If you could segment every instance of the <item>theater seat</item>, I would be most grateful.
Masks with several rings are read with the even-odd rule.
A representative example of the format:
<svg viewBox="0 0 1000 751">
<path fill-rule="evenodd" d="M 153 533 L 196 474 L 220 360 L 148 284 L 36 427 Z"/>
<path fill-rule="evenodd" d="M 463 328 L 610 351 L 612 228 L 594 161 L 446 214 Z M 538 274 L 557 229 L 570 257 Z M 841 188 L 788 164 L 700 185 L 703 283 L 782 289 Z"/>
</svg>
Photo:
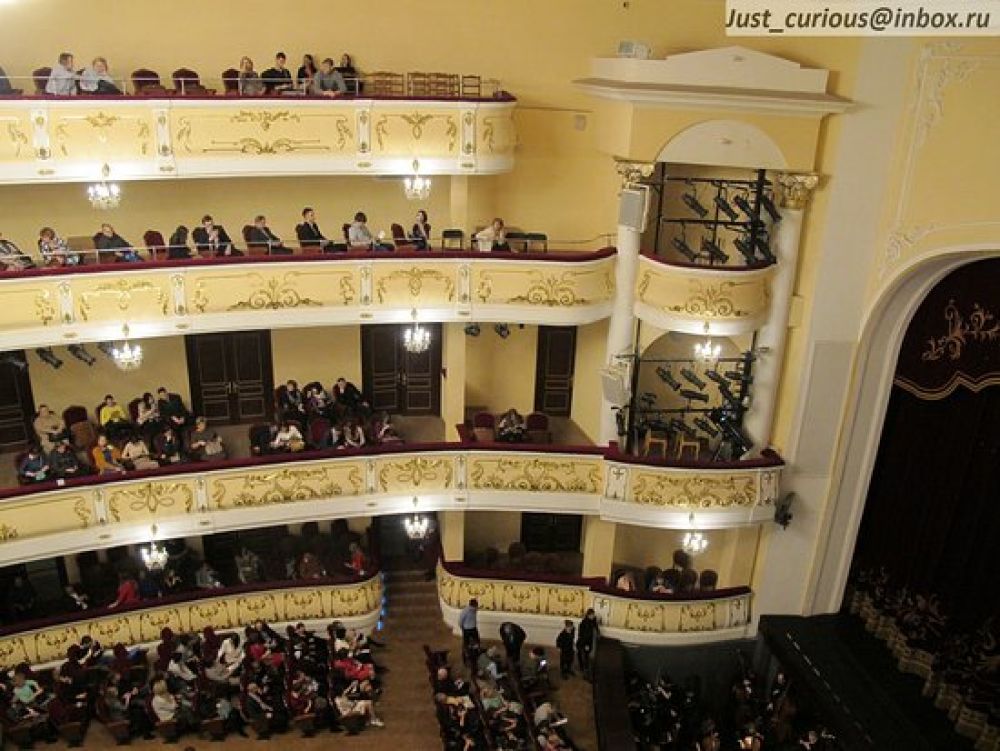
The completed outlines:
<svg viewBox="0 0 1000 751">
<path fill-rule="evenodd" d="M 413 243 L 409 241 L 403 228 L 400 224 L 394 222 L 391 226 L 393 241 L 397 249 L 416 249 L 417 246 Z"/>
<path fill-rule="evenodd" d="M 150 69 L 139 68 L 132 72 L 132 81 L 134 94 L 146 96 L 165 96 L 170 93 L 161 83 L 158 73 Z"/>
<path fill-rule="evenodd" d="M 158 258 L 166 259 L 167 255 L 167 248 L 163 236 L 160 232 L 152 230 L 147 230 L 143 236 L 143 241 L 149 253 L 150 260 L 158 260 Z"/>
<path fill-rule="evenodd" d="M 477 442 L 491 442 L 495 441 L 495 434 L 496 418 L 492 413 L 480 412 L 473 417 L 473 433 Z"/>
<path fill-rule="evenodd" d="M 549 419 L 547 415 L 537 412 L 531 412 L 526 419 L 526 429 L 529 441 L 533 443 L 551 443 L 552 439 L 551 433 L 549 429 Z"/>
<path fill-rule="evenodd" d="M 228 68 L 222 72 L 221 77 L 223 82 L 224 92 L 225 95 L 239 95 L 239 71 L 233 68 Z"/>
<path fill-rule="evenodd" d="M 442 249 L 464 249 L 465 234 L 463 230 L 459 229 L 445 229 L 442 234 Z"/>
<path fill-rule="evenodd" d="M 210 96 L 215 94 L 215 90 L 206 88 L 201 84 L 199 75 L 196 71 L 186 68 L 179 68 L 173 72 L 172 78 L 175 89 L 175 93 L 182 95 L 193 96 Z"/>
<path fill-rule="evenodd" d="M 48 80 L 51 74 L 51 67 L 43 67 L 34 70 L 32 73 L 36 94 L 44 94 Z"/>
</svg>

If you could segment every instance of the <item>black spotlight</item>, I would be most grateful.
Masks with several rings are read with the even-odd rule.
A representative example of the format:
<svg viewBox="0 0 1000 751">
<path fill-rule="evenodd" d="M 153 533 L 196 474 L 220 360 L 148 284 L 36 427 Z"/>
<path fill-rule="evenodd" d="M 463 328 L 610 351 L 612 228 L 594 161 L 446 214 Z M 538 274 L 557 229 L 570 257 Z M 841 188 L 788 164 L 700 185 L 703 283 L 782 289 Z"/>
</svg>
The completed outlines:
<svg viewBox="0 0 1000 751">
<path fill-rule="evenodd" d="M 675 391 L 679 390 L 681 388 L 681 384 L 673 375 L 671 371 L 659 365 L 656 369 L 657 375 Z"/>
<path fill-rule="evenodd" d="M 35 351 L 36 355 L 45 363 L 56 369 L 60 368 L 63 364 L 63 361 L 56 356 L 50 346 L 45 348 L 36 348 Z"/>
<path fill-rule="evenodd" d="M 465 335 L 473 337 L 478 337 L 481 332 L 481 328 L 480 324 L 476 323 L 471 323 L 464 326 L 464 331 Z"/>
<path fill-rule="evenodd" d="M 737 213 L 726 199 L 721 190 L 715 197 L 714 201 L 715 204 L 721 212 L 727 216 L 730 221 L 736 222 L 739 218 Z"/>
<path fill-rule="evenodd" d="M 79 344 L 73 344 L 68 346 L 68 350 L 71 355 L 84 363 L 88 366 L 92 366 L 96 362 L 96 358 L 86 350 L 84 346 Z"/>
<path fill-rule="evenodd" d="M 728 262 L 729 257 L 719 246 L 716 242 L 707 238 L 702 238 L 701 248 L 702 252 L 707 254 L 713 261 L 724 264 Z"/>
<path fill-rule="evenodd" d="M 683 193 L 681 197 L 684 204 L 696 214 L 703 219 L 707 216 L 708 210 L 699 200 L 697 196 L 697 192 L 692 183 L 688 183 L 692 186 L 692 191 Z"/>
<path fill-rule="evenodd" d="M 698 375 L 688 368 L 683 368 L 679 371 L 683 377 L 692 384 L 696 386 L 700 390 L 704 390 L 706 386 L 706 382 L 697 376 Z"/>
<path fill-rule="evenodd" d="M 773 222 L 777 223 L 781 221 L 781 215 L 777 208 L 773 202 L 772 198 L 765 193 L 761 193 L 761 204 L 770 216 Z"/>
<path fill-rule="evenodd" d="M 499 323 L 494 325 L 494 331 L 501 339 L 505 339 L 509 337 L 511 332 L 508 324 L 504 323 Z"/>
</svg>

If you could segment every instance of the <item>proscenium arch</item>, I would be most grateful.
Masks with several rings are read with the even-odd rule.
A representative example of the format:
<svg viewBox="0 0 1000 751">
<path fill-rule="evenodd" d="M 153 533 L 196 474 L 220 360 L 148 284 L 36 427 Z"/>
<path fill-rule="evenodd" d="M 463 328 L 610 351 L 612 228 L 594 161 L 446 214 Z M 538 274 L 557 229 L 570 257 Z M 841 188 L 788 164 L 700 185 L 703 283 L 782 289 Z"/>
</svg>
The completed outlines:
<svg viewBox="0 0 1000 751">
<path fill-rule="evenodd" d="M 736 168 L 784 170 L 788 167 L 787 161 L 779 147 L 769 135 L 756 126 L 736 120 L 707 120 L 688 127 L 676 134 L 664 145 L 656 159 L 660 162 Z"/>
<path fill-rule="evenodd" d="M 806 610 L 814 614 L 837 612 L 841 606 L 883 428 L 899 353 L 912 318 L 928 293 L 945 277 L 958 268 L 976 261 L 1000 257 L 1000 242 L 938 249 L 914 261 L 885 291 L 872 310 L 863 327 L 848 395 L 848 406 L 839 436 L 829 494 L 830 500 L 824 512 L 813 577 L 811 604 Z"/>
</svg>

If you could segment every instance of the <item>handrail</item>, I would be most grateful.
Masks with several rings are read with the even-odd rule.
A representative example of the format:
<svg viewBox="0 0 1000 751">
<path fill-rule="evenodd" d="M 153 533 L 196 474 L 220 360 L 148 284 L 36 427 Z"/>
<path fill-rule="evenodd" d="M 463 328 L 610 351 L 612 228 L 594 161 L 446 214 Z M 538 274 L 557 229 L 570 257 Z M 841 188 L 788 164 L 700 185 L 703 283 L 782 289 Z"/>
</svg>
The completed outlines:
<svg viewBox="0 0 1000 751">
<path fill-rule="evenodd" d="M 652 262 L 665 266 L 683 269 L 691 269 L 710 272 L 753 271 L 767 268 L 774 265 L 776 261 L 759 260 L 752 264 L 728 264 L 710 265 L 695 263 L 689 261 L 668 259 L 658 255 L 654 251 L 648 250 L 640 251 L 640 256 Z"/>
</svg>

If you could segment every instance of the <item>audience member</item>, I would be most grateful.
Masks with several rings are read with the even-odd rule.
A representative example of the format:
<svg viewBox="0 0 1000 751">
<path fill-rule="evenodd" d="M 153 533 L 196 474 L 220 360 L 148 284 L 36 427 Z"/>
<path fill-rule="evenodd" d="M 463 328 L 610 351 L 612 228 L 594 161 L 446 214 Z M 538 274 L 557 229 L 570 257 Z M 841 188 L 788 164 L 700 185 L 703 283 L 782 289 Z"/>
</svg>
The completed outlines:
<svg viewBox="0 0 1000 751">
<path fill-rule="evenodd" d="M 347 414 L 362 415 L 369 409 L 369 405 L 359 389 L 352 383 L 348 381 L 343 377 L 339 377 L 333 387 L 333 398 L 340 414 Z"/>
<path fill-rule="evenodd" d="M 260 96 L 266 93 L 266 88 L 260 77 L 254 69 L 254 65 L 252 59 L 247 56 L 243 56 L 240 61 L 238 80 L 238 93 L 242 96 Z"/>
<path fill-rule="evenodd" d="M 61 440 L 57 444 L 49 456 L 49 463 L 53 476 L 57 479 L 70 479 L 84 474 L 78 458 L 67 440 Z"/>
<path fill-rule="evenodd" d="M 123 464 L 127 469 L 142 470 L 153 469 L 159 467 L 159 463 L 150 456 L 147 445 L 144 440 L 137 435 L 133 435 L 127 441 L 122 450 L 121 456 Z"/>
<path fill-rule="evenodd" d="M 284 255 L 291 254 L 292 250 L 284 246 L 282 240 L 270 230 L 266 222 L 266 217 L 263 215 L 257 215 L 254 219 L 254 223 L 250 229 L 247 241 L 252 244 L 266 246 L 268 254 L 273 255 Z"/>
<path fill-rule="evenodd" d="M 85 68 L 80 78 L 79 85 L 81 92 L 89 94 L 106 95 L 119 95 L 123 93 L 109 73 L 109 68 L 106 58 L 98 56 L 94 58 L 90 66 Z"/>
<path fill-rule="evenodd" d="M 190 424 L 191 416 L 178 394 L 167 392 L 166 388 L 161 386 L 157 390 L 157 404 L 160 417 L 165 421 L 165 426 L 180 430 Z"/>
<path fill-rule="evenodd" d="M 121 462 L 120 449 L 109 443 L 107 435 L 100 435 L 97 440 L 97 445 L 93 447 L 92 454 L 95 469 L 99 474 L 104 475 L 117 474 L 125 472 L 125 468 Z"/>
<path fill-rule="evenodd" d="M 478 629 L 478 599 L 472 598 L 464 608 L 460 611 L 458 621 L 462 636 L 463 642 L 463 652 L 470 653 L 474 646 L 478 647 L 480 641 L 480 637 Z"/>
<path fill-rule="evenodd" d="M 326 251 L 332 247 L 333 243 L 325 238 L 316 221 L 314 208 L 307 207 L 302 210 L 303 222 L 296 226 L 296 234 L 300 244 L 303 249 L 310 248 L 318 248 L 322 251 Z"/>
<path fill-rule="evenodd" d="M 281 452 L 295 452 L 302 451 L 305 447 L 305 443 L 301 433 L 296 425 L 286 420 L 282 420 L 279 428 L 270 444 L 270 449 Z"/>
<path fill-rule="evenodd" d="M 563 679 L 567 679 L 574 673 L 573 669 L 574 655 L 575 651 L 576 631 L 574 624 L 571 620 L 565 620 L 563 628 L 558 635 L 556 641 L 556 646 L 560 655 L 560 671 Z"/>
<path fill-rule="evenodd" d="M 192 257 L 191 251 L 187 244 L 188 240 L 189 232 L 188 228 L 184 225 L 179 225 L 171 235 L 168 241 L 168 245 L 166 250 L 168 259 L 173 260 L 188 259 Z"/>
<path fill-rule="evenodd" d="M 431 226 L 428 221 L 428 216 L 426 211 L 422 209 L 417 211 L 416 216 L 416 220 L 412 226 L 410 240 L 419 250 L 428 250 L 431 246 Z"/>
<path fill-rule="evenodd" d="M 59 442 L 70 437 L 65 425 L 61 417 L 51 411 L 47 404 L 40 404 L 33 423 L 34 430 L 43 451 L 47 453 L 52 451 Z"/>
<path fill-rule="evenodd" d="M 100 232 L 94 237 L 99 260 L 101 252 L 113 252 L 117 262 L 139 262 L 143 260 L 133 246 L 116 233 L 112 225 L 105 223 L 101 225 Z"/>
<path fill-rule="evenodd" d="M 257 582 L 261 579 L 261 562 L 259 556 L 248 548 L 245 545 L 235 557 L 236 569 L 239 582 L 245 584 Z"/>
<path fill-rule="evenodd" d="M 242 252 L 235 249 L 229 235 L 222 225 L 216 225 L 211 215 L 206 214 L 202 218 L 200 226 L 194 229 L 192 236 L 196 249 L 200 252 L 209 252 L 217 257 L 232 256 L 243 256 Z"/>
<path fill-rule="evenodd" d="M 365 435 L 359 424 L 353 420 L 348 420 L 345 426 L 343 436 L 344 445 L 349 448 L 362 448 L 365 444 Z"/>
<path fill-rule="evenodd" d="M 137 404 L 137 411 L 136 422 L 147 441 L 151 440 L 157 433 L 163 429 L 164 423 L 160 416 L 157 402 L 151 392 L 145 392 L 142 396 Z"/>
<path fill-rule="evenodd" d="M 314 77 L 317 71 L 313 55 L 309 54 L 303 54 L 302 64 L 298 69 L 296 76 L 296 84 L 302 91 L 307 92 L 311 91 Z"/>
<path fill-rule="evenodd" d="M 286 66 L 287 59 L 284 52 L 278 52 L 275 57 L 275 62 L 273 66 L 265 70 L 261 75 L 262 80 L 266 88 L 269 93 L 281 93 L 294 89 L 291 73 Z"/>
<path fill-rule="evenodd" d="M 63 589 L 64 593 L 63 597 L 65 609 L 69 612 L 87 610 L 90 605 L 88 595 L 79 592 L 74 584 L 70 583 L 65 585 Z"/>
<path fill-rule="evenodd" d="M 21 482 L 27 484 L 46 481 L 50 478 L 51 470 L 49 461 L 37 445 L 31 445 L 25 454 L 18 467 L 18 475 Z"/>
<path fill-rule="evenodd" d="M 203 561 L 200 567 L 196 570 L 195 579 L 196 586 L 201 589 L 209 589 L 220 588 L 223 586 L 216 571 L 210 565 L 207 561 Z"/>
<path fill-rule="evenodd" d="M 215 460 L 227 458 L 227 452 L 221 438 L 215 430 L 209 427 L 207 419 L 199 416 L 195 421 L 195 427 L 191 434 L 189 448 L 193 456 L 200 460 Z"/>
<path fill-rule="evenodd" d="M 354 65 L 351 57 L 348 53 L 344 53 L 341 57 L 338 65 L 334 70 L 341 75 L 345 83 L 346 89 L 346 93 L 353 95 L 358 95 L 361 90 L 361 81 L 357 70 Z"/>
<path fill-rule="evenodd" d="M 128 416 L 123 408 L 119 405 L 111 394 L 107 394 L 98 414 L 99 425 L 112 440 L 122 440 L 132 432 L 132 426 Z"/>
<path fill-rule="evenodd" d="M 34 588 L 26 577 L 17 574 L 13 580 L 11 587 L 6 593 L 5 599 L 11 615 L 15 618 L 25 618 L 31 615 L 35 609 L 36 595 Z"/>
<path fill-rule="evenodd" d="M 303 393 L 300 389 L 296 380 L 288 380 L 284 389 L 280 391 L 279 402 L 279 407 L 284 418 L 291 420 L 300 420 L 305 417 L 306 411 Z"/>
<path fill-rule="evenodd" d="M 136 604 L 140 602 L 138 584 L 135 578 L 128 573 L 124 572 L 119 574 L 119 584 L 115 600 L 107 606 L 111 608 Z"/>
<path fill-rule="evenodd" d="M 171 464 L 179 463 L 183 460 L 181 442 L 177 434 L 173 428 L 167 427 L 164 431 L 155 437 L 154 442 L 154 458 L 160 465 L 165 466 Z"/>
<path fill-rule="evenodd" d="M 484 252 L 509 252 L 511 249 L 506 238 L 506 232 L 504 222 L 502 218 L 494 218 L 490 226 L 476 233 L 475 238 L 479 244 L 479 249 Z"/>
<path fill-rule="evenodd" d="M 70 251 L 65 241 L 50 227 L 43 227 L 39 233 L 38 247 L 41 256 L 47 266 L 70 266 L 80 264 L 80 255 Z"/>
<path fill-rule="evenodd" d="M 66 96 L 76 95 L 78 76 L 74 69 L 74 57 L 72 53 L 64 52 L 59 55 L 57 65 L 52 67 L 45 89 L 46 93 L 51 95 Z"/>
<path fill-rule="evenodd" d="M 325 58 L 320 65 L 320 70 L 314 73 L 312 79 L 312 93 L 319 96 L 338 97 L 347 93 L 347 87 L 342 75 L 334 69 L 334 61 L 330 58 Z"/>
<path fill-rule="evenodd" d="M 500 417 L 497 428 L 497 437 L 499 441 L 512 443 L 523 442 L 526 434 L 526 423 L 524 418 L 518 413 L 516 409 L 511 408 Z"/>
<path fill-rule="evenodd" d="M 577 630 L 577 640 L 576 644 L 578 664 L 582 674 L 589 680 L 591 679 L 591 655 L 595 649 L 600 633 L 600 627 L 594 609 L 589 607 Z"/>
<path fill-rule="evenodd" d="M 3 238 L 3 234 L 0 234 L 0 267 L 5 271 L 20 271 L 28 269 L 35 268 L 36 265 L 33 259 L 22 251 L 14 242 Z"/>
</svg>

